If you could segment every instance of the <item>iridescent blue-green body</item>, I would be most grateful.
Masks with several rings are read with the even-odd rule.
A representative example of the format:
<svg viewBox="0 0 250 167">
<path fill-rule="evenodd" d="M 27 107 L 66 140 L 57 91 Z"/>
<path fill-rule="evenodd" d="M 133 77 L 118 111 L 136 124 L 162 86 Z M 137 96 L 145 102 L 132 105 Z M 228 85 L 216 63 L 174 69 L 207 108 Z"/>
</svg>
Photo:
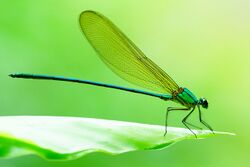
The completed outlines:
<svg viewBox="0 0 250 167">
<path fill-rule="evenodd" d="M 176 101 L 180 103 L 184 106 L 188 107 L 189 108 L 193 107 L 197 105 L 199 101 L 198 100 L 194 94 L 186 88 L 182 88 L 180 92 L 177 95 L 174 101 Z"/>
<path fill-rule="evenodd" d="M 186 88 L 184 88 L 180 90 L 182 91 L 178 93 L 174 101 L 176 101 L 180 103 L 184 106 L 188 107 L 189 108 L 194 107 L 196 104 L 197 106 L 198 100 L 194 94 Z"/>
<path fill-rule="evenodd" d="M 180 87 L 179 90 L 174 91 L 172 94 L 173 95 L 166 95 L 162 97 L 162 99 L 167 100 L 171 100 L 177 103 L 179 103 L 184 106 L 188 108 L 192 108 L 196 106 L 196 105 L 200 105 L 204 108 L 208 108 L 208 104 L 207 100 L 203 98 L 197 99 L 197 98 L 189 89 Z"/>
<path fill-rule="evenodd" d="M 200 106 L 204 108 L 208 108 L 208 101 L 204 98 L 197 99 L 195 95 L 191 91 L 186 88 L 179 87 L 175 81 L 164 71 L 145 55 L 124 33 L 107 18 L 103 15 L 97 12 L 88 10 L 81 13 L 79 20 L 81 30 L 100 58 L 114 73 L 125 80 L 134 84 L 153 91 L 153 92 L 130 88 L 98 82 L 91 81 L 72 78 L 67 78 L 59 76 L 52 76 L 37 74 L 24 74 L 22 73 L 9 75 L 14 78 L 39 79 L 63 81 L 79 83 L 92 85 L 115 89 L 156 97 L 167 101 L 170 100 L 182 105 L 184 107 L 168 107 L 166 113 L 166 118 L 165 127 L 166 125 L 165 136 L 167 133 L 167 119 L 170 111 L 179 110 L 191 110 L 181 122 L 195 135 L 195 133 L 191 130 L 189 126 L 199 128 L 186 121 L 187 119 L 197 107 L 199 112 L 199 121 L 212 131 L 212 128 L 207 123 L 202 120 Z"/>
</svg>

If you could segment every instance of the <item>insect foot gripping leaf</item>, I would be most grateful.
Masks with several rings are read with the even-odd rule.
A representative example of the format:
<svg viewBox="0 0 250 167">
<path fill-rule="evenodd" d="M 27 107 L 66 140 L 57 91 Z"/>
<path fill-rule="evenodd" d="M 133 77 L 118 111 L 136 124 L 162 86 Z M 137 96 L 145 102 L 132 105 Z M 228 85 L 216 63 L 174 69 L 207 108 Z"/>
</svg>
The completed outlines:
<svg viewBox="0 0 250 167">
<path fill-rule="evenodd" d="M 137 150 L 150 150 L 161 149 L 184 139 L 194 139 L 195 137 L 188 129 L 169 127 L 168 133 L 165 137 L 163 136 L 164 128 L 163 126 L 126 122 L 88 118 L 68 117 L 31 116 L 4 116 L 0 118 L 0 157 L 5 158 L 15 157 L 24 155 L 35 154 L 49 160 L 72 160 L 93 152 L 102 152 L 114 155 Z M 210 132 L 212 131 L 203 130 L 194 130 L 198 138 L 203 138 L 215 135 Z M 227 135 L 233 135 L 232 133 L 222 132 L 215 132 L 216 136 L 222 134 Z"/>
</svg>

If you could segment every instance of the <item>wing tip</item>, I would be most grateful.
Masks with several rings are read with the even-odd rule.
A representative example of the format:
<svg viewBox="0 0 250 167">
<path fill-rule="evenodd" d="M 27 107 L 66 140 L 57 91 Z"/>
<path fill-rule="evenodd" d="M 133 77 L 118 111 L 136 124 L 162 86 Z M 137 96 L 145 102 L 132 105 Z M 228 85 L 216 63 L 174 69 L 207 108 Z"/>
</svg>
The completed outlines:
<svg viewBox="0 0 250 167">
<path fill-rule="evenodd" d="M 95 13 L 93 14 L 98 13 L 96 11 L 92 10 L 86 10 L 82 11 L 80 15 L 83 15 L 89 13 Z"/>
<path fill-rule="evenodd" d="M 86 11 L 82 11 L 80 14 L 80 18 L 79 16 L 80 19 L 90 14 L 101 17 L 102 15 L 99 13 L 93 10 L 84 10 Z"/>
<path fill-rule="evenodd" d="M 86 11 L 81 12 L 79 18 L 79 22 L 81 26 L 82 27 L 84 23 L 84 21 L 86 21 L 90 19 L 98 18 L 98 17 L 100 18 L 104 18 L 104 16 L 98 12 L 91 10 L 84 10 Z"/>
</svg>

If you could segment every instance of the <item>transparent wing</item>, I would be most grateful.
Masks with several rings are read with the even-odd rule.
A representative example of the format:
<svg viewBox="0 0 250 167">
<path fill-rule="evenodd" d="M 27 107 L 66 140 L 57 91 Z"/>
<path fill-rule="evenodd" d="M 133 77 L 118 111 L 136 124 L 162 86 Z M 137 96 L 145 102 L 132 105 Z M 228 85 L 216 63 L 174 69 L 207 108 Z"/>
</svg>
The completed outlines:
<svg viewBox="0 0 250 167">
<path fill-rule="evenodd" d="M 99 56 L 110 69 L 119 76 L 124 79 L 132 83 L 142 87 L 162 93 L 171 93 L 175 90 L 178 90 L 178 86 L 171 77 L 152 61 L 144 55 L 140 49 L 136 47 L 134 43 L 129 39 L 108 19 L 104 16 L 96 12 L 92 11 L 83 11 L 80 16 L 80 25 L 86 37 L 91 44 L 97 52 Z"/>
</svg>

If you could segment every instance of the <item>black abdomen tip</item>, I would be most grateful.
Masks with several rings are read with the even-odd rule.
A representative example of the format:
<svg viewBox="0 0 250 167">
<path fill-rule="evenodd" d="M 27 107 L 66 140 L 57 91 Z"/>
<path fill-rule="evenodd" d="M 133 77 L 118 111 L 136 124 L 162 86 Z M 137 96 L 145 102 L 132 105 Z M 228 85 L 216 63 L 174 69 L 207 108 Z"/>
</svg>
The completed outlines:
<svg viewBox="0 0 250 167">
<path fill-rule="evenodd" d="M 10 74 L 7 76 L 14 78 L 15 78 L 15 74 Z"/>
</svg>

